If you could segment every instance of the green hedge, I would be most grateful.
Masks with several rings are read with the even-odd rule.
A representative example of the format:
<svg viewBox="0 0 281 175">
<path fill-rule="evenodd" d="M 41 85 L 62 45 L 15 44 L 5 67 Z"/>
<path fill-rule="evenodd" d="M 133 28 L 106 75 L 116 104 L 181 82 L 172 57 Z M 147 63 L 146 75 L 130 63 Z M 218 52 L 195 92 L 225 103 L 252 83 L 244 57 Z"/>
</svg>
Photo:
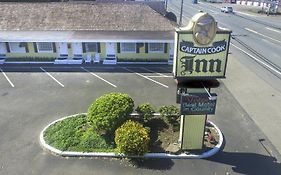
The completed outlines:
<svg viewBox="0 0 281 175">
<path fill-rule="evenodd" d="M 56 58 L 54 57 L 12 57 L 10 58 L 6 58 L 5 61 L 8 62 L 15 62 L 19 61 L 34 62 L 51 62 L 55 61 Z"/>
<path fill-rule="evenodd" d="M 88 120 L 96 130 L 98 132 L 101 134 L 114 134 L 114 131 L 120 126 L 127 120 L 129 119 L 134 107 L 134 102 L 132 98 L 127 94 L 117 93 L 109 93 L 111 94 L 106 94 L 100 97 L 94 101 L 90 107 L 89 106 L 87 117 L 88 115 Z"/>
</svg>

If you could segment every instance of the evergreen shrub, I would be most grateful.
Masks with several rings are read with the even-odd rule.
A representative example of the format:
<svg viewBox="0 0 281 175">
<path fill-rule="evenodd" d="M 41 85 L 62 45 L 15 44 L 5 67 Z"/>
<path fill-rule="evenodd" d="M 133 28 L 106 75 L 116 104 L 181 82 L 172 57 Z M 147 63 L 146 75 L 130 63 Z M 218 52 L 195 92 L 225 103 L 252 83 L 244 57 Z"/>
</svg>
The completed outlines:
<svg viewBox="0 0 281 175">
<path fill-rule="evenodd" d="M 88 110 L 87 117 L 88 120 L 94 128 L 96 132 L 100 133 L 101 134 L 113 134 L 116 129 L 120 126 L 127 120 L 128 120 L 134 108 L 134 102 L 132 98 L 127 94 L 117 93 L 109 93 L 111 94 L 106 94 L 96 99 L 90 106 Z"/>
<path fill-rule="evenodd" d="M 149 151 L 149 143 L 150 139 L 149 134 L 149 129 L 146 128 L 141 124 L 137 122 L 129 120 L 130 121 L 125 122 L 122 126 L 115 131 L 115 141 L 117 148 L 117 149 L 120 153 L 124 153 L 126 155 L 142 155 L 147 152 Z"/>
<path fill-rule="evenodd" d="M 140 121 L 143 122 L 147 122 L 152 118 L 153 118 L 155 111 L 155 110 L 151 104 L 149 103 L 143 103 L 144 104 L 140 104 L 138 107 L 137 105 L 136 111 L 139 115 Z"/>
</svg>

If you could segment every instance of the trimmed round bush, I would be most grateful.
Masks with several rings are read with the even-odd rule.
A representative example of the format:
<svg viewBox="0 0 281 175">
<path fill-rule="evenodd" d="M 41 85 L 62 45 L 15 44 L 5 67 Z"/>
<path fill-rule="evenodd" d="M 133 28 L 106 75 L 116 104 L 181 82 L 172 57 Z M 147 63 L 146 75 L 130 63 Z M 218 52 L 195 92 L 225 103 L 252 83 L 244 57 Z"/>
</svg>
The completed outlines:
<svg viewBox="0 0 281 175">
<path fill-rule="evenodd" d="M 115 141 L 117 148 L 118 151 L 127 155 L 142 155 L 147 152 L 149 151 L 149 143 L 150 139 L 149 134 L 149 129 L 143 127 L 143 125 L 137 122 L 135 122 L 130 120 L 125 123 L 119 128 L 115 131 Z"/>
<path fill-rule="evenodd" d="M 179 122 L 180 116 L 180 112 L 178 107 L 174 105 L 169 105 L 165 106 L 165 105 L 161 107 L 160 107 L 159 111 L 161 116 L 165 118 L 172 126 L 174 131 L 179 131 L 180 125 L 180 120 Z"/>
<path fill-rule="evenodd" d="M 113 134 L 115 130 L 127 120 L 132 112 L 134 108 L 134 102 L 132 98 L 127 94 L 117 93 L 109 93 L 111 94 L 106 94 L 102 96 L 95 100 L 89 108 L 88 110 L 87 117 L 88 120 L 95 129 L 95 130 L 101 134 Z"/>
<path fill-rule="evenodd" d="M 142 103 L 144 104 L 140 104 L 136 109 L 136 111 L 140 116 L 140 121 L 144 122 L 148 122 L 152 117 L 153 119 L 154 112 L 155 114 L 155 109 L 153 107 L 150 103 Z"/>
<path fill-rule="evenodd" d="M 161 106 L 159 110 L 161 116 L 165 117 L 168 121 L 169 123 L 173 123 L 177 121 L 179 119 L 180 115 L 179 108 L 177 106 L 173 105 L 163 105 L 165 106 Z"/>
</svg>

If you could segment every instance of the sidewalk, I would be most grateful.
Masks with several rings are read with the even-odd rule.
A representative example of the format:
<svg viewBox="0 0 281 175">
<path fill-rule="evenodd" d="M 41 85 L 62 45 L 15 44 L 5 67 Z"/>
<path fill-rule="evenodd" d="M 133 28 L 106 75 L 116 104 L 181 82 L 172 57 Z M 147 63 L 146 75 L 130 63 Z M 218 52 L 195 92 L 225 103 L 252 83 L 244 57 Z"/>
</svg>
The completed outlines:
<svg viewBox="0 0 281 175">
<path fill-rule="evenodd" d="M 248 68 L 243 65 L 236 59 L 231 55 L 229 55 L 228 65 L 226 79 L 222 80 L 222 81 L 240 104 L 249 115 L 251 118 L 268 138 L 278 151 L 281 155 L 281 136 L 280 132 L 281 120 L 281 106 L 280 108 L 281 100 L 281 93 L 272 87 Z"/>
</svg>

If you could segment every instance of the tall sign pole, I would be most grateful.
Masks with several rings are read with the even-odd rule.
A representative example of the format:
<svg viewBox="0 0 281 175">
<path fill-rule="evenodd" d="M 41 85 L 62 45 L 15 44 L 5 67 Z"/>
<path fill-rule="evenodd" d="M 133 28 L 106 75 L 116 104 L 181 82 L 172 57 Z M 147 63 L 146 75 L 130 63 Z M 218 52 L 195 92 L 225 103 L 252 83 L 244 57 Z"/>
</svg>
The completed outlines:
<svg viewBox="0 0 281 175">
<path fill-rule="evenodd" d="M 182 26 L 182 22 L 183 12 L 183 0 L 181 0 L 181 6 L 180 13 L 179 26 Z"/>
<path fill-rule="evenodd" d="M 216 87 L 209 83 L 217 78 L 225 78 L 225 76 L 231 31 L 229 30 L 218 28 L 217 23 L 213 17 L 207 13 L 201 12 L 193 16 L 187 27 L 179 28 L 175 34 L 175 49 L 173 69 L 174 78 L 177 80 L 177 102 L 181 104 L 181 122 L 180 137 L 179 141 L 181 145 L 181 150 L 202 149 L 207 115 L 211 115 L 215 114 L 216 103 L 217 99 L 217 94 L 211 93 L 211 88 Z M 180 24 L 182 24 L 182 5 L 181 8 L 181 13 Z"/>
</svg>

